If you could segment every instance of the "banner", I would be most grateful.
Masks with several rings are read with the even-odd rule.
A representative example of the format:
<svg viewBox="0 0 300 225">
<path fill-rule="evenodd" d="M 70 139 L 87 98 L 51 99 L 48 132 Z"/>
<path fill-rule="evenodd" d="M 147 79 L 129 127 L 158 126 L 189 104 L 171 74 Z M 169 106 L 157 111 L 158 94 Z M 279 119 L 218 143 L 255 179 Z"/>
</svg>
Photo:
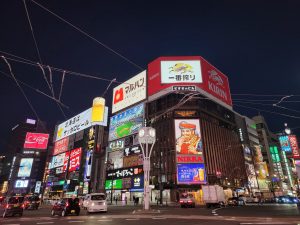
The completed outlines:
<svg viewBox="0 0 300 225">
<path fill-rule="evenodd" d="M 21 160 L 19 169 L 18 174 L 17 176 L 20 177 L 30 177 L 33 161 L 33 158 L 22 158 Z"/>
<path fill-rule="evenodd" d="M 204 164 L 177 164 L 177 183 L 180 184 L 204 184 L 206 183 L 206 179 L 205 170 Z"/>
<path fill-rule="evenodd" d="M 27 132 L 25 140 L 24 147 L 26 149 L 47 149 L 48 142 L 49 136 L 49 134 L 39 133 L 33 133 Z"/>
</svg>

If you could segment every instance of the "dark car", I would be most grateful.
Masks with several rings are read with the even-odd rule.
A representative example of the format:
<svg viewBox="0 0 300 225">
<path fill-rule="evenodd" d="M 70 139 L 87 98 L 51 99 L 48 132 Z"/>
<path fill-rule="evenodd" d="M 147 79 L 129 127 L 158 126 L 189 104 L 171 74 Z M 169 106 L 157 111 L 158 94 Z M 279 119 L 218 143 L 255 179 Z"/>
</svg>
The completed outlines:
<svg viewBox="0 0 300 225">
<path fill-rule="evenodd" d="M 229 207 L 230 206 L 238 206 L 238 198 L 236 197 L 231 197 L 233 198 L 229 198 L 227 203 Z"/>
<path fill-rule="evenodd" d="M 297 204 L 299 203 L 299 199 L 297 197 L 289 196 L 280 196 L 276 198 L 275 197 L 275 201 L 278 203 L 289 204 Z"/>
<path fill-rule="evenodd" d="M 182 194 L 182 196 L 181 196 L 179 201 L 181 208 L 195 208 L 195 200 L 192 194 Z"/>
<path fill-rule="evenodd" d="M 52 216 L 57 215 L 66 216 L 70 214 L 74 214 L 78 216 L 80 213 L 80 207 L 79 198 L 66 198 L 68 199 L 64 199 L 60 200 L 54 204 L 52 208 L 51 213 Z"/>
<path fill-rule="evenodd" d="M 24 205 L 24 209 L 36 209 L 36 210 L 38 209 L 40 204 L 40 200 L 38 196 L 27 196 L 26 198 L 25 196 Z"/>
<path fill-rule="evenodd" d="M 24 197 L 18 196 L 14 196 L 12 197 L 8 197 L 3 205 L 2 210 L 2 216 L 5 217 L 10 215 L 12 216 L 17 215 L 22 216 L 23 214 L 24 205 L 23 204 Z"/>
</svg>

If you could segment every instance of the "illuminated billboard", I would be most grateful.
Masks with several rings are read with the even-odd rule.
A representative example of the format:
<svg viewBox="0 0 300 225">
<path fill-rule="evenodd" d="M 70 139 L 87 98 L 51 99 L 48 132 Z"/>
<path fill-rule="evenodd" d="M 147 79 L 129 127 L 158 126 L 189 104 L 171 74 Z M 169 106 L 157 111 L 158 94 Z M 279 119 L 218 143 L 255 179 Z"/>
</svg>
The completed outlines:
<svg viewBox="0 0 300 225">
<path fill-rule="evenodd" d="M 179 91 L 190 92 L 196 91 L 204 95 L 228 108 L 232 109 L 232 102 L 228 80 L 227 76 L 220 71 L 200 56 L 176 56 L 174 57 L 160 57 L 148 64 L 148 85 L 147 83 L 148 91 L 148 100 L 152 101 L 153 100 L 170 93 Z"/>
<path fill-rule="evenodd" d="M 204 164 L 177 164 L 177 183 L 180 184 L 205 184 L 206 182 L 205 168 Z"/>
<path fill-rule="evenodd" d="M 68 150 L 69 138 L 70 137 L 65 137 L 67 138 L 64 138 L 60 140 L 55 142 L 54 144 L 53 155 L 57 155 L 61 153 L 66 152 Z"/>
<path fill-rule="evenodd" d="M 58 125 L 55 140 L 56 141 L 60 140 L 73 134 L 90 127 L 94 125 L 107 126 L 108 111 L 108 107 L 105 107 L 104 114 L 104 120 L 99 122 L 100 121 L 94 121 L 92 116 L 93 114 L 93 110 L 94 109 L 90 108 L 81 113 L 62 123 Z"/>
<path fill-rule="evenodd" d="M 127 136 L 131 135 L 135 133 L 138 133 L 139 127 L 140 129 L 143 125 L 144 109 L 144 104 L 139 104 L 120 113 L 110 118 L 109 137 L 109 141 L 111 141 Z"/>
<path fill-rule="evenodd" d="M 16 180 L 15 184 L 15 188 L 27 188 L 29 181 L 30 180 Z"/>
<path fill-rule="evenodd" d="M 33 161 L 33 158 L 22 158 L 20 164 L 19 170 L 18 173 L 18 177 L 30 177 Z"/>
<path fill-rule="evenodd" d="M 146 99 L 146 71 L 144 71 L 123 83 L 113 89 L 113 94 L 112 113 L 113 113 L 117 112 L 130 106 L 141 101 Z"/>
<path fill-rule="evenodd" d="M 110 167 L 107 169 L 115 169 L 122 168 L 123 166 L 123 150 L 116 150 L 118 151 L 109 152 L 108 155 L 108 160 Z"/>
<path fill-rule="evenodd" d="M 64 164 L 65 157 L 65 153 L 62 153 L 58 155 L 52 157 L 51 163 L 49 165 L 49 169 L 51 169 L 63 166 Z"/>
<path fill-rule="evenodd" d="M 186 60 L 188 61 L 161 61 L 161 83 L 165 84 L 174 83 L 202 83 L 202 76 L 200 62 L 199 60 L 190 61 Z"/>
<path fill-rule="evenodd" d="M 76 171 L 80 169 L 80 165 L 82 149 L 81 148 L 77 148 L 73 150 L 70 153 L 69 170 L 69 172 Z"/>
<path fill-rule="evenodd" d="M 298 144 L 297 139 L 295 135 L 289 135 L 289 140 L 293 156 L 293 158 L 297 158 L 298 159 L 300 158 Z"/>
<path fill-rule="evenodd" d="M 175 126 L 176 148 L 176 152 L 178 156 L 178 154 L 191 155 L 202 155 L 203 157 L 202 141 L 199 120 L 197 119 L 175 119 Z"/>
<path fill-rule="evenodd" d="M 123 158 L 123 167 L 132 167 L 140 165 L 144 164 L 143 163 L 143 155 L 141 154 L 139 155 L 137 155 L 127 156 Z"/>
<path fill-rule="evenodd" d="M 49 134 L 39 133 L 33 133 L 27 132 L 25 140 L 24 147 L 26 149 L 47 149 L 48 142 L 49 136 Z"/>
<path fill-rule="evenodd" d="M 113 180 L 113 188 L 112 185 L 112 180 L 106 180 L 105 183 L 105 189 L 122 189 L 122 179 L 115 179 L 117 180 Z"/>
<path fill-rule="evenodd" d="M 286 134 L 286 136 L 279 136 L 279 139 L 282 151 L 288 152 L 292 152 L 290 151 L 292 150 L 289 142 L 289 138 Z"/>
</svg>

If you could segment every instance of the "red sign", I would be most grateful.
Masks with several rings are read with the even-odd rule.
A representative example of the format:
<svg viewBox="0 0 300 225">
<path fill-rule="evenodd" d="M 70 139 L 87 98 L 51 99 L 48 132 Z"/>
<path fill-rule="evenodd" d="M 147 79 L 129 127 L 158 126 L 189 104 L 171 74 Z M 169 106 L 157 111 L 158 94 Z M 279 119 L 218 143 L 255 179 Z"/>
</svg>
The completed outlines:
<svg viewBox="0 0 300 225">
<path fill-rule="evenodd" d="M 288 136 L 289 138 L 290 145 L 292 150 L 293 158 L 300 158 L 298 145 L 296 136 L 294 135 L 290 135 Z"/>
<path fill-rule="evenodd" d="M 24 147 L 26 149 L 47 149 L 48 140 L 49 138 L 49 134 L 39 133 L 31 133 L 27 132 L 25 140 Z"/>
<path fill-rule="evenodd" d="M 55 142 L 54 146 L 53 155 L 56 155 L 67 151 L 68 149 L 69 137 L 67 137 L 65 138 Z"/>
<path fill-rule="evenodd" d="M 115 104 L 123 100 L 124 97 L 123 88 L 118 89 L 120 90 L 116 90 L 113 102 L 113 104 Z"/>
<path fill-rule="evenodd" d="M 177 163 L 204 163 L 203 157 L 201 156 L 192 156 L 188 155 L 184 156 L 180 155 L 180 157 L 178 154 L 177 159 Z"/>
<path fill-rule="evenodd" d="M 148 64 L 148 97 L 153 96 L 153 99 L 166 94 L 176 91 L 196 91 L 195 88 L 200 89 L 200 92 L 203 91 L 203 94 L 221 101 L 227 105 L 232 106 L 232 101 L 230 91 L 229 84 L 227 76 L 213 66 L 209 63 L 203 58 L 199 56 L 184 56 L 182 57 L 160 57 Z M 194 82 L 191 76 L 189 77 L 189 81 L 185 80 L 184 82 L 177 81 L 171 82 L 162 82 L 162 62 L 168 61 L 170 62 L 175 61 L 174 64 L 175 67 L 179 65 L 184 65 L 186 70 L 191 69 L 189 64 L 184 62 L 196 61 L 200 61 L 201 72 L 196 76 L 200 76 L 200 82 Z M 184 71 L 179 71 L 184 74 L 178 74 L 183 78 L 185 78 Z M 183 63 L 178 63 L 179 60 Z"/>
<path fill-rule="evenodd" d="M 70 153 L 69 170 L 69 172 L 75 171 L 80 169 L 80 165 L 81 155 L 82 149 L 80 148 L 76 148 L 78 149 L 73 149 Z"/>
<path fill-rule="evenodd" d="M 65 155 L 64 160 L 63 171 L 65 172 L 67 168 L 70 154 L 70 152 L 66 152 Z"/>
</svg>

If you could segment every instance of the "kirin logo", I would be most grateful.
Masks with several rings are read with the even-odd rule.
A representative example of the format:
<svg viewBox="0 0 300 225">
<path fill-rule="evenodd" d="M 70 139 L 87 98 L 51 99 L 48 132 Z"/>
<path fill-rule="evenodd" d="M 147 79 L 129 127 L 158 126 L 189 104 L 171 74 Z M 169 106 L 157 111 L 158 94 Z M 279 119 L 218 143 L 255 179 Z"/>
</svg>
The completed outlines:
<svg viewBox="0 0 300 225">
<path fill-rule="evenodd" d="M 222 86 L 223 86 L 224 83 L 222 79 L 215 70 L 210 70 L 209 72 L 208 70 L 209 76 L 209 78 L 216 82 L 217 85 Z"/>
<path fill-rule="evenodd" d="M 173 66 L 168 68 L 170 69 L 169 72 L 172 73 L 181 73 L 179 74 L 193 73 L 193 67 L 191 65 L 184 63 L 177 63 Z"/>
</svg>

